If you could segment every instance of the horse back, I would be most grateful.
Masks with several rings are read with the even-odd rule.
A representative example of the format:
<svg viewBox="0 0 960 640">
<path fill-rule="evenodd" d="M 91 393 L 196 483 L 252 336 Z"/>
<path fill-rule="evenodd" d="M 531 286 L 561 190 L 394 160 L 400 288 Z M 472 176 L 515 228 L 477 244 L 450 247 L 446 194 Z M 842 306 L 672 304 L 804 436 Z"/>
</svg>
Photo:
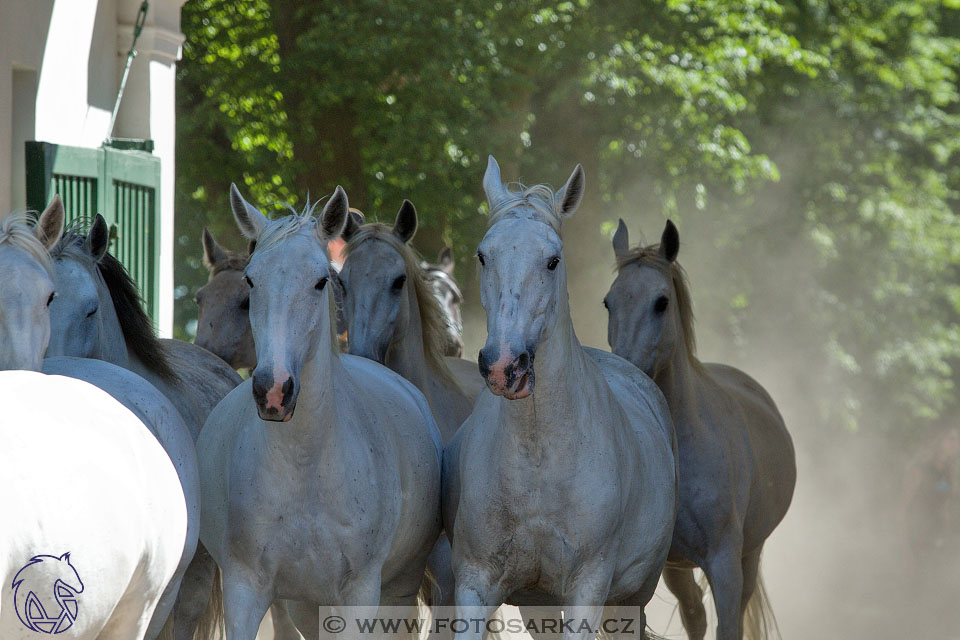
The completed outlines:
<svg viewBox="0 0 960 640">
<path fill-rule="evenodd" d="M 736 405 L 750 449 L 754 472 L 751 481 L 750 501 L 744 519 L 745 546 L 755 534 L 765 538 L 781 520 L 791 501 L 796 479 L 796 464 L 794 447 L 784 421 L 772 398 L 760 383 L 741 370 L 724 364 L 706 363 L 704 368 L 716 386 L 716 390 Z M 735 415 L 727 414 L 727 419 L 734 419 Z"/>
<path fill-rule="evenodd" d="M 224 397 L 242 381 L 239 375 L 218 357 L 199 346 L 179 340 L 165 339 L 161 341 L 163 350 L 171 368 L 176 374 L 176 379 L 172 380 L 161 378 L 151 371 L 136 370 L 158 388 L 176 405 L 188 427 L 194 440 L 197 440 L 200 431 L 211 411 Z"/>
</svg>

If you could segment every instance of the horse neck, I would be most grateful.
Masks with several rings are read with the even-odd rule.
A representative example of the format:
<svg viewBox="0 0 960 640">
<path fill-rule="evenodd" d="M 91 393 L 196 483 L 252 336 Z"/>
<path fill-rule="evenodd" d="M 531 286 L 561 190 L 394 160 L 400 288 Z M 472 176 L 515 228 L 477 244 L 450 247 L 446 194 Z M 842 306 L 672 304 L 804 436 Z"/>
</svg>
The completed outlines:
<svg viewBox="0 0 960 640">
<path fill-rule="evenodd" d="M 501 417 L 521 439 L 535 439 L 545 444 L 579 438 L 579 434 L 586 425 L 579 417 L 579 412 L 585 407 L 589 406 L 588 397 L 597 391 L 595 376 L 600 374 L 589 362 L 575 333 L 570 315 L 568 300 L 564 299 L 557 306 L 557 316 L 552 325 L 546 332 L 537 350 L 534 361 L 535 387 L 531 397 L 523 400 L 513 400 L 501 399 Z"/>
<path fill-rule="evenodd" d="M 315 442 L 329 436 L 331 428 L 338 423 L 337 418 L 338 414 L 335 389 L 336 384 L 348 375 L 335 345 L 331 345 L 330 327 L 327 320 L 321 320 L 317 327 L 314 342 L 301 371 L 301 382 L 296 411 L 289 433 L 297 440 Z M 321 428 L 317 428 L 317 419 L 322 421 Z"/>
<path fill-rule="evenodd" d="M 688 350 L 686 337 L 682 333 L 681 327 L 681 333 L 666 365 L 660 367 L 655 371 L 653 379 L 664 395 L 675 422 L 679 425 L 688 423 L 690 419 L 682 419 L 686 417 L 692 418 L 698 410 L 695 401 L 700 379 L 704 373 L 695 356 Z"/>
<path fill-rule="evenodd" d="M 98 342 L 95 354 L 96 359 L 103 360 L 124 368 L 130 368 L 132 352 L 128 349 L 119 318 L 110 293 L 102 280 L 96 272 L 94 275 L 98 282 L 98 291 L 100 315 L 100 330 Z"/>
<path fill-rule="evenodd" d="M 426 354 L 423 342 L 423 328 L 414 286 L 411 281 L 405 294 L 406 303 L 408 307 L 408 322 L 406 326 L 397 326 L 394 332 L 393 338 L 385 359 L 385 365 L 412 383 L 426 395 L 432 378 L 436 377 L 432 367 L 428 366 Z"/>
</svg>

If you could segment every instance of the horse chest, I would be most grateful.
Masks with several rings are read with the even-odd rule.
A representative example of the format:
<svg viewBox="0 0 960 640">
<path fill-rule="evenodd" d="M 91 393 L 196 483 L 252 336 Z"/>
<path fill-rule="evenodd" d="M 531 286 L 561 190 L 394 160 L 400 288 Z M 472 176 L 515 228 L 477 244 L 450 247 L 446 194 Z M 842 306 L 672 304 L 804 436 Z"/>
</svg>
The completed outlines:
<svg viewBox="0 0 960 640">
<path fill-rule="evenodd" d="M 388 481 L 385 471 L 364 463 L 365 458 L 346 455 L 310 456 L 295 455 L 283 449 L 265 447 L 256 455 L 250 455 L 249 473 L 235 475 L 231 488 L 230 520 L 237 525 L 231 529 L 231 546 L 245 557 L 258 557 L 264 571 L 275 575 L 277 588 L 291 598 L 333 598 L 345 575 L 364 572 L 368 567 L 381 565 L 390 545 L 390 533 L 395 529 L 400 507 L 399 490 Z"/>
</svg>

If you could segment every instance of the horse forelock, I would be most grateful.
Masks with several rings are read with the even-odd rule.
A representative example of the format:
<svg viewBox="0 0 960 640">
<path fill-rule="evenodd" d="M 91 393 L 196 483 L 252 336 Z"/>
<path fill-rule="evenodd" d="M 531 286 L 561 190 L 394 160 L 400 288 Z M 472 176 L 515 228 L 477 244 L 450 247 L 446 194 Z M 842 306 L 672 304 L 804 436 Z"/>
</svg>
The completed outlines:
<svg viewBox="0 0 960 640">
<path fill-rule="evenodd" d="M 549 185 L 539 184 L 528 187 L 520 183 L 514 183 L 506 186 L 507 196 L 492 209 L 489 215 L 488 228 L 494 225 L 501 219 L 522 217 L 522 213 L 525 209 L 532 219 L 545 223 L 549 226 L 559 235 L 561 230 L 563 215 L 555 196 L 555 192 Z"/>
<path fill-rule="evenodd" d="M 693 364 L 700 365 L 696 357 L 696 344 L 694 328 L 694 316 L 688 278 L 684 269 L 677 261 L 669 262 L 661 255 L 659 243 L 652 245 L 635 247 L 624 254 L 616 256 L 616 269 L 619 273 L 626 267 L 633 264 L 652 267 L 667 275 L 675 292 L 677 309 L 680 319 L 683 338 L 687 351 L 688 356 Z"/>
<path fill-rule="evenodd" d="M 256 239 L 256 244 L 253 254 L 261 253 L 265 250 L 295 235 L 304 229 L 311 229 L 319 244 L 326 248 L 320 224 L 313 214 L 320 201 L 316 201 L 311 204 L 308 200 L 303 209 L 299 212 L 288 206 L 290 214 L 278 219 L 268 221 L 266 226 L 262 232 Z"/>
<path fill-rule="evenodd" d="M 362 226 L 351 238 L 344 251 L 345 260 L 360 245 L 369 241 L 378 241 L 386 243 L 399 254 L 404 263 L 408 282 L 413 282 L 421 323 L 422 344 L 427 361 L 437 374 L 452 383 L 456 383 L 444 359 L 444 352 L 446 346 L 448 319 L 439 301 L 430 289 L 430 284 L 421 265 L 422 259 L 410 245 L 404 242 L 394 234 L 391 226 L 381 223 L 370 223 Z"/>
<path fill-rule="evenodd" d="M 34 234 L 31 215 L 27 212 L 18 211 L 7 214 L 0 221 L 0 245 L 5 244 L 25 251 L 41 264 L 51 278 L 55 277 L 51 258 L 47 249 Z"/>
</svg>

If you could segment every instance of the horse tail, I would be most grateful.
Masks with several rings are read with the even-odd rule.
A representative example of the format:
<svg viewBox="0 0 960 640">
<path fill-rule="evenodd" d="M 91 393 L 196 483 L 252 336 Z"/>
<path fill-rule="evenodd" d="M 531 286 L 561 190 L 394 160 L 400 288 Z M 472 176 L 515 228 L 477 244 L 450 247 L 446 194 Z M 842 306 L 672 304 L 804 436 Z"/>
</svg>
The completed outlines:
<svg viewBox="0 0 960 640">
<path fill-rule="evenodd" d="M 198 622 L 193 636 L 194 640 L 211 640 L 225 637 L 225 628 L 223 610 L 223 597 L 221 568 L 217 566 L 214 573 L 211 596 L 205 609 Z"/>
<path fill-rule="evenodd" d="M 434 596 L 435 590 L 439 593 L 439 584 L 432 574 L 429 568 L 425 568 L 417 596 L 418 604 L 428 608 L 436 604 Z"/>
<path fill-rule="evenodd" d="M 756 587 L 745 609 L 743 620 L 744 637 L 748 640 L 769 640 L 782 638 L 766 589 L 762 574 L 758 569 Z"/>
</svg>

